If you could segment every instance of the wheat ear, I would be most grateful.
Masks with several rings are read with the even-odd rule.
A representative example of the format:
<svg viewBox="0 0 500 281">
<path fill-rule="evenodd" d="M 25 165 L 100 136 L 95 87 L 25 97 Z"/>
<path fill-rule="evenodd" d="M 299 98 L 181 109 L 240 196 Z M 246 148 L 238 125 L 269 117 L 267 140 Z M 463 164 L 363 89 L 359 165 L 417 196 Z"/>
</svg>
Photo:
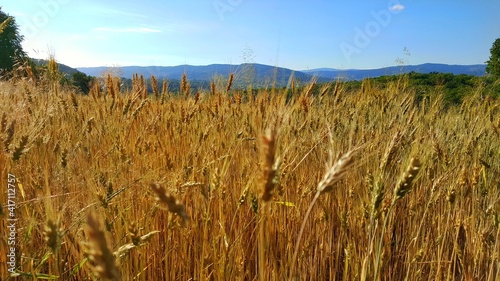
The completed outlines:
<svg viewBox="0 0 500 281">
<path fill-rule="evenodd" d="M 179 216 L 183 219 L 183 223 L 191 220 L 186 212 L 184 205 L 179 202 L 175 197 L 167 192 L 166 191 L 163 186 L 158 184 L 154 183 L 150 185 L 152 189 L 156 195 L 156 200 L 160 205 L 161 207 L 165 208 L 170 212 L 175 214 Z"/>
<path fill-rule="evenodd" d="M 229 77 L 228 83 L 226 89 L 227 94 L 230 90 L 233 83 L 234 75 L 232 72 Z"/>
<path fill-rule="evenodd" d="M 88 228 L 87 232 L 89 237 L 88 250 L 88 257 L 90 261 L 94 264 L 93 270 L 96 275 L 104 280 L 120 280 L 120 273 L 117 267 L 115 262 L 115 258 L 108 245 L 106 240 L 104 231 L 102 231 L 98 222 L 96 218 L 91 215 L 89 215 L 87 220 Z"/>
<path fill-rule="evenodd" d="M 260 199 L 266 202 L 272 198 L 272 193 L 275 187 L 275 179 L 277 171 L 277 165 L 275 159 L 276 144 L 275 141 L 275 130 L 268 130 L 266 134 L 262 138 L 263 171 L 262 178 L 262 182 L 260 192 Z"/>
</svg>

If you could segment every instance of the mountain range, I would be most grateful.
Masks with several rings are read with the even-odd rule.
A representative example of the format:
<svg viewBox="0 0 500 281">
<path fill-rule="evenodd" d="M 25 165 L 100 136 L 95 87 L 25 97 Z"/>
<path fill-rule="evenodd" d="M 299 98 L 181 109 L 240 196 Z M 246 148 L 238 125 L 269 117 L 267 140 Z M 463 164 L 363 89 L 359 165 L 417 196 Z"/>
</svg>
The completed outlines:
<svg viewBox="0 0 500 281">
<path fill-rule="evenodd" d="M 117 68 L 118 74 L 122 77 L 130 79 L 133 74 L 143 75 L 146 79 L 152 75 L 160 79 L 180 80 L 184 72 L 190 81 L 211 81 L 219 77 L 226 79 L 232 72 L 235 76 L 235 84 L 249 84 L 251 81 L 255 87 L 271 86 L 275 83 L 278 86 L 285 86 L 291 81 L 291 77 L 300 81 L 306 82 L 316 79 L 320 82 L 326 82 L 339 79 L 342 80 L 359 80 L 387 75 L 393 75 L 412 72 L 423 73 L 430 73 L 435 72 L 481 76 L 485 75 L 486 64 L 468 65 L 454 65 L 429 63 L 418 65 L 396 66 L 383 68 L 363 70 L 359 69 L 345 69 L 321 68 L 298 71 L 274 66 L 259 64 L 242 64 L 238 65 L 228 64 L 215 64 L 203 66 L 180 65 L 178 66 L 126 66 Z M 93 76 L 100 76 L 111 69 L 108 67 L 82 67 L 77 69 L 85 74 Z"/>
<path fill-rule="evenodd" d="M 484 76 L 486 72 L 486 64 L 466 65 L 453 65 L 443 64 L 425 63 L 427 64 L 402 66 L 395 66 L 376 69 L 362 70 L 355 69 L 343 70 L 328 68 L 324 68 L 308 70 L 304 70 L 301 72 L 325 78 L 332 79 L 361 80 L 365 78 L 370 78 L 388 75 L 397 75 L 397 74 L 413 72 L 420 73 L 430 73 L 434 72 L 443 73 L 451 73 L 455 75 L 463 74 L 477 76 Z"/>
<path fill-rule="evenodd" d="M 301 81 L 310 81 L 314 75 L 289 69 L 260 64 L 242 64 L 238 65 L 226 64 L 211 64 L 213 65 L 199 66 L 184 65 L 174 66 L 126 66 L 118 68 L 119 76 L 130 79 L 135 74 L 142 75 L 147 78 L 153 75 L 160 79 L 164 79 L 177 80 L 181 79 L 184 73 L 186 74 L 188 79 L 192 81 L 200 81 L 209 82 L 219 77 L 226 80 L 232 72 L 235 75 L 234 80 L 235 85 L 247 85 L 251 83 L 256 87 L 263 87 L 272 85 L 281 86 L 287 85 L 292 77 Z M 107 67 L 84 67 L 77 70 L 92 76 L 100 76 L 110 69 Z"/>
</svg>

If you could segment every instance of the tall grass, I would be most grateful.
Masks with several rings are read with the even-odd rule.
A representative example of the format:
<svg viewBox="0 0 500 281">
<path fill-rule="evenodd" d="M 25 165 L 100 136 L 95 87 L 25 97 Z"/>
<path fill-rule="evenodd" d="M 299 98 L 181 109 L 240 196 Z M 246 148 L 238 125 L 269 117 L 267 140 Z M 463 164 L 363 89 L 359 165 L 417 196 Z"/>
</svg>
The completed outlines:
<svg viewBox="0 0 500 281">
<path fill-rule="evenodd" d="M 313 83 L 304 89 L 293 87 L 293 96 L 286 90 L 262 90 L 255 96 L 249 96 L 229 84 L 219 90 L 213 83 L 210 91 L 191 95 L 188 80 L 184 76 L 180 95 L 169 94 L 163 81 L 161 93 L 156 79 L 152 79 L 154 94 L 146 96 L 144 78 L 135 77 L 133 89 L 124 93 L 113 77 L 108 77 L 105 89 L 96 86 L 90 96 L 80 96 L 50 83 L 35 85 L 26 81 L 0 82 L 0 177 L 6 186 L 7 173 L 15 174 L 21 183 L 17 197 L 17 219 L 18 274 L 63 280 L 88 280 L 96 277 L 127 280 L 256 280 L 283 280 L 289 278 L 303 280 L 500 280 L 499 250 L 500 194 L 500 109 L 498 100 L 482 100 L 480 90 L 473 93 L 459 107 L 446 107 L 439 95 L 416 102 L 412 91 L 403 79 L 382 90 L 365 83 L 360 91 L 346 92 L 341 84 L 321 86 Z M 354 148 L 357 153 L 336 173 L 335 167 Z M 7 253 L 7 237 L 2 233 L 0 252 Z M 0 194 L 5 217 L 6 192 Z M 312 94 L 314 87 L 320 87 L 320 95 Z M 5 258 L 2 254 L 0 267 L 6 268 Z M 1 270 L 2 279 L 8 279 L 7 271 Z"/>
</svg>

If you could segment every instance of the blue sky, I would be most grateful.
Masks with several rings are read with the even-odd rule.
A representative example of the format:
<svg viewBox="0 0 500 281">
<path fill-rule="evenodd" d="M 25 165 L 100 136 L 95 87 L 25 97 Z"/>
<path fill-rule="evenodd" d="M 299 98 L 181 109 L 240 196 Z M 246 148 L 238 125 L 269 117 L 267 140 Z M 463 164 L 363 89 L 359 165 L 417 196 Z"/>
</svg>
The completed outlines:
<svg viewBox="0 0 500 281">
<path fill-rule="evenodd" d="M 438 1 L 422 0 L 321 0 L 304 1 L 294 0 L 214 0 L 143 1 L 50 0 L 3 0 L 2 11 L 14 16 L 25 39 L 23 47 L 32 57 L 46 58 L 52 53 L 59 62 L 73 67 L 96 66 L 160 65 L 167 66 L 186 64 L 203 65 L 215 63 L 232 63 L 255 62 L 299 70 L 326 67 L 345 69 L 368 69 L 403 64 L 418 64 L 430 62 L 453 64 L 473 64 L 484 63 L 489 57 L 489 51 L 495 39 L 500 37 L 500 1 L 442 0 Z"/>
</svg>

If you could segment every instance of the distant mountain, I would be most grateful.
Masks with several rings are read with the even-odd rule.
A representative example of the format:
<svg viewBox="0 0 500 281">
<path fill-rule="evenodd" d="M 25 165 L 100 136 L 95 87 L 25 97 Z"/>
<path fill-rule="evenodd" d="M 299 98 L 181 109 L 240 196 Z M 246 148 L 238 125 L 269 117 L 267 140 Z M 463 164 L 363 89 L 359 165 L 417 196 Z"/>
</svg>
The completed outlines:
<svg viewBox="0 0 500 281">
<path fill-rule="evenodd" d="M 326 71 L 324 72 L 333 71 L 341 71 L 341 69 L 331 68 L 317 68 L 315 69 L 301 70 L 299 71 L 306 73 L 315 72 L 319 72 Z"/>
<path fill-rule="evenodd" d="M 308 70 L 303 70 L 302 72 L 324 78 L 331 79 L 360 80 L 367 78 L 377 77 L 387 75 L 393 75 L 412 72 L 423 73 L 439 72 L 440 73 L 451 73 L 455 75 L 462 74 L 478 76 L 484 76 L 485 74 L 486 64 L 468 65 L 455 65 L 439 64 L 427 63 L 427 64 L 403 66 L 395 66 L 377 69 L 363 70 L 358 70 L 354 69 L 344 70 L 323 68 Z"/>
<path fill-rule="evenodd" d="M 185 72 L 189 81 L 212 81 L 217 77 L 227 78 L 232 72 L 235 76 L 234 81 L 235 85 L 247 85 L 251 82 L 255 87 L 261 87 L 272 86 L 275 82 L 278 87 L 286 86 L 292 76 L 301 81 L 307 82 L 313 79 L 313 75 L 294 71 L 289 69 L 260 64 L 242 64 L 238 65 L 224 64 L 211 64 L 213 65 L 199 66 L 184 65 L 176 66 L 148 66 L 144 67 L 138 66 L 127 66 L 119 68 L 119 72 L 122 77 L 130 79 L 134 74 L 138 74 L 148 78 L 152 75 L 159 79 L 163 79 L 180 80 Z M 110 68 L 106 67 L 83 67 L 77 69 L 91 76 L 100 76 Z"/>
<path fill-rule="evenodd" d="M 485 71 L 486 65 L 482 64 L 474 65 L 458 65 L 436 64 L 428 64 L 401 66 L 395 66 L 377 69 L 364 70 L 354 69 L 343 70 L 330 68 L 321 68 L 309 70 L 295 71 L 290 69 L 260 64 L 242 64 L 238 65 L 226 64 L 215 64 L 203 66 L 180 65 L 176 66 L 125 66 L 119 68 L 119 75 L 128 79 L 132 78 L 133 74 L 138 74 L 148 78 L 153 75 L 159 79 L 180 80 L 185 72 L 190 81 L 197 81 L 206 82 L 221 78 L 226 79 L 232 72 L 235 76 L 234 83 L 235 86 L 244 86 L 251 83 L 256 87 L 266 87 L 275 85 L 278 87 L 283 87 L 288 85 L 291 77 L 298 80 L 305 82 L 311 81 L 315 77 L 320 82 L 326 82 L 338 79 L 347 80 L 359 80 L 387 75 L 393 75 L 412 72 L 425 73 L 435 72 L 481 76 L 485 75 Z M 83 67 L 76 70 L 92 76 L 99 76 L 107 71 L 110 67 Z"/>
</svg>

